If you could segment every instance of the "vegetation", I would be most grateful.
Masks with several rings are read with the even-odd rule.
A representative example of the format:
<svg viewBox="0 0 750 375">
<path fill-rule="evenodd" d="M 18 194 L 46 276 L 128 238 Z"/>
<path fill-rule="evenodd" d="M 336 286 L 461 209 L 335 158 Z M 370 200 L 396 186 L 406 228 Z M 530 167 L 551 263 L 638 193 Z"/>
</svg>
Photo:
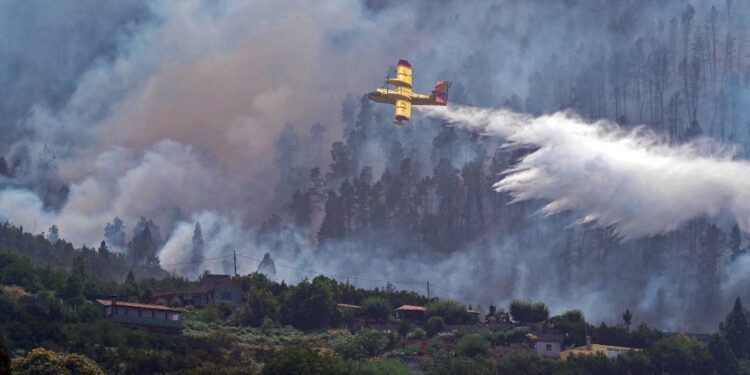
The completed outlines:
<svg viewBox="0 0 750 375">
<path fill-rule="evenodd" d="M 362 303 L 362 315 L 371 319 L 376 320 L 386 320 L 390 315 L 392 311 L 392 307 L 389 301 L 382 297 L 374 296 L 370 296 L 365 299 Z"/>
<path fill-rule="evenodd" d="M 427 321 L 425 326 L 426 328 L 427 335 L 431 337 L 443 331 L 445 327 L 444 321 L 442 317 L 438 316 L 431 316 Z"/>
<path fill-rule="evenodd" d="M 421 369 L 424 374 L 535 374 L 568 373 L 625 374 L 629 373 L 734 374 L 747 373 L 750 368 L 748 312 L 738 299 L 708 343 L 701 343 L 685 336 L 667 336 L 642 324 L 630 330 L 628 323 L 633 314 L 623 314 L 623 325 L 589 324 L 580 310 L 571 310 L 550 318 L 546 306 L 539 302 L 512 301 L 509 310 L 515 324 L 493 331 L 480 325 L 476 333 L 444 332 L 446 323 L 464 323 L 467 318 L 465 306 L 452 301 L 433 299 L 427 306 L 427 323 L 398 322 L 398 335 L 367 328 L 355 329 L 352 335 L 340 329 L 345 322 L 336 303 L 361 303 L 362 308 L 348 318 L 362 326 L 389 318 L 389 310 L 398 303 L 426 301 L 421 296 L 389 290 L 364 290 L 321 276 L 291 286 L 273 281 L 258 273 L 235 278 L 245 293 L 245 304 L 237 307 L 225 304 L 196 309 L 184 305 L 184 329 L 181 335 L 159 333 L 124 327 L 101 318 L 99 308 L 92 303 L 93 298 L 118 294 L 129 300 L 146 302 L 155 291 L 189 285 L 187 280 L 176 278 L 138 281 L 133 272 L 127 272 L 121 283 L 95 277 L 79 259 L 68 269 L 38 264 L 10 252 L 0 252 L 0 355 L 0 371 L 11 369 L 16 373 L 127 374 L 153 373 L 350 374 L 411 374 L 407 363 Z M 583 345 L 587 333 L 598 343 L 634 347 L 643 350 L 627 352 L 613 359 L 601 355 L 573 356 L 567 361 L 539 358 L 528 349 L 533 342 L 534 331 L 520 321 L 555 329 L 565 337 L 564 346 Z M 516 345 L 508 357 L 498 364 L 491 353 L 497 347 L 509 347 Z"/>
<path fill-rule="evenodd" d="M 12 370 L 14 374 L 23 375 L 104 375 L 104 372 L 92 361 L 88 358 L 84 356 L 76 354 L 60 354 L 44 349 L 38 348 L 29 352 L 24 356 L 13 359 L 12 364 Z"/>
<path fill-rule="evenodd" d="M 271 355 L 264 368 L 262 374 L 267 375 L 334 375 L 343 373 L 342 361 L 337 357 L 329 353 L 322 352 L 301 344 L 292 344 L 281 349 L 275 352 Z"/>
<path fill-rule="evenodd" d="M 472 333 L 461 338 L 456 347 L 456 351 L 461 355 L 468 357 L 475 357 L 486 354 L 490 347 L 490 342 L 482 335 L 476 333 Z"/>
<path fill-rule="evenodd" d="M 522 323 L 536 323 L 546 321 L 549 317 L 549 311 L 545 304 L 541 302 L 534 302 L 517 300 L 513 300 L 510 304 L 509 309 L 510 314 L 513 320 Z"/>
<path fill-rule="evenodd" d="M 437 300 L 430 302 L 427 306 L 426 313 L 427 317 L 440 316 L 447 324 L 461 324 L 467 321 L 468 319 L 465 306 L 453 301 L 445 300 Z"/>
</svg>

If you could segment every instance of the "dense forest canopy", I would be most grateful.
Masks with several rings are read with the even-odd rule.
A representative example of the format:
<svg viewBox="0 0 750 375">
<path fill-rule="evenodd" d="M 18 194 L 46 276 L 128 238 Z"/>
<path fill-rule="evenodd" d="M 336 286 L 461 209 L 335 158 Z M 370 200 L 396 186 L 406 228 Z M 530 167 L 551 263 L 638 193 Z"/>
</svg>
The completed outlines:
<svg viewBox="0 0 750 375">
<path fill-rule="evenodd" d="M 544 299 L 554 313 L 577 307 L 594 320 L 615 320 L 629 308 L 639 321 L 670 329 L 708 330 L 716 326 L 738 295 L 750 298 L 742 275 L 750 265 L 746 235 L 730 214 L 701 215 L 666 233 L 623 240 L 611 226 L 578 223 L 576 212 L 540 216 L 545 200 L 518 202 L 491 189 L 505 171 L 535 149 L 499 148 L 504 140 L 417 115 L 409 127 L 392 127 L 389 109 L 374 105 L 361 95 L 378 85 L 398 58 L 408 58 L 415 67 L 415 87 L 428 89 L 434 79 L 452 79 L 451 102 L 538 115 L 567 109 L 590 121 L 604 119 L 629 131 L 642 124 L 666 145 L 702 144 L 707 155 L 744 160 L 750 145 L 747 45 L 748 3 L 735 1 L 622 1 L 612 2 L 499 0 L 487 3 L 369 0 L 316 7 L 304 1 L 276 3 L 231 1 L 207 2 L 195 0 L 178 3 L 129 1 L 107 6 L 94 1 L 49 3 L 13 1 L 0 5 L 0 69 L 4 88 L 0 93 L 0 218 L 11 222 L 2 229 L 2 240 L 12 248 L 26 230 L 34 233 L 30 241 L 48 240 L 50 250 L 69 255 L 78 246 L 91 262 L 109 266 L 120 279 L 131 268 L 139 278 L 174 273 L 193 279 L 205 271 L 232 273 L 234 251 L 242 274 L 262 269 L 292 283 L 322 273 L 366 287 L 392 285 L 413 290 L 454 298 L 481 308 L 518 298 Z"/>
</svg>

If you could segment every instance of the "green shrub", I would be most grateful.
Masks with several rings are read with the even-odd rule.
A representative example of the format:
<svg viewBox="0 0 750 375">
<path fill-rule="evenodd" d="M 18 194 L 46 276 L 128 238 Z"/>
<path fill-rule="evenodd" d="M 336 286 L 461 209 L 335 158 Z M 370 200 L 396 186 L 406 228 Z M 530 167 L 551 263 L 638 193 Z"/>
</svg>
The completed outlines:
<svg viewBox="0 0 750 375">
<path fill-rule="evenodd" d="M 382 297 L 372 296 L 365 299 L 362 303 L 362 315 L 368 318 L 376 320 L 386 320 L 390 314 L 392 310 L 390 302 L 386 299 Z"/>
<path fill-rule="evenodd" d="M 399 337 L 405 338 L 408 334 L 411 329 L 411 325 L 408 321 L 404 320 L 403 320 L 398 323 L 397 330 Z"/>
<path fill-rule="evenodd" d="M 414 327 L 412 331 L 408 334 L 407 333 L 407 338 L 412 339 L 422 339 L 426 337 L 426 333 L 425 330 L 420 327 Z"/>
<path fill-rule="evenodd" d="M 549 318 L 549 313 L 548 309 L 544 303 L 518 300 L 513 300 L 509 307 L 510 314 L 513 320 L 522 323 L 535 323 L 545 321 Z"/>
<path fill-rule="evenodd" d="M 276 299 L 270 291 L 266 290 L 251 289 L 246 298 L 247 301 L 238 312 L 237 317 L 240 323 L 256 327 L 260 326 L 266 318 L 274 321 L 278 320 L 280 308 Z"/>
<path fill-rule="evenodd" d="M 427 335 L 431 337 L 444 330 L 445 326 L 443 318 L 439 316 L 432 316 L 427 320 L 426 325 L 426 329 Z"/>
<path fill-rule="evenodd" d="M 344 358 L 349 359 L 359 359 L 365 357 L 369 357 L 376 356 L 384 352 L 387 348 L 390 342 L 387 335 L 377 330 L 363 329 L 356 334 L 337 343 L 334 350 Z"/>
<path fill-rule="evenodd" d="M 326 328 L 336 325 L 340 318 L 338 309 L 335 301 L 339 299 L 339 291 L 335 281 L 324 276 L 318 276 L 310 282 L 305 280 L 284 292 L 282 299 L 281 314 L 282 319 L 285 324 L 290 324 L 299 329 L 307 330 L 312 329 Z"/>
<path fill-rule="evenodd" d="M 366 357 L 366 353 L 357 340 L 352 337 L 351 337 L 338 341 L 334 346 L 334 351 L 342 357 L 342 358 L 350 360 L 358 360 L 362 358 Z"/>
<path fill-rule="evenodd" d="M 363 363 L 349 362 L 347 365 L 347 369 L 346 373 L 360 375 L 409 375 L 414 373 L 407 368 L 403 363 L 397 360 L 389 359 L 379 360 Z"/>
<path fill-rule="evenodd" d="M 507 340 L 512 343 L 520 343 L 525 341 L 531 331 L 529 328 L 530 327 L 523 326 L 514 328 L 507 333 Z"/>
<path fill-rule="evenodd" d="M 413 344 L 408 344 L 410 345 L 405 345 L 403 348 L 403 352 L 409 355 L 416 355 L 419 353 L 420 349 L 419 345 Z"/>
<path fill-rule="evenodd" d="M 375 330 L 363 329 L 355 336 L 359 341 L 363 349 L 367 352 L 369 356 L 376 356 L 380 354 L 385 351 L 389 344 L 389 340 L 387 336 L 383 333 L 379 331 Z"/>
<path fill-rule="evenodd" d="M 504 331 L 496 331 L 493 336 L 492 343 L 495 346 L 506 346 L 508 343 L 508 332 Z"/>
<path fill-rule="evenodd" d="M 343 363 L 337 356 L 320 352 L 300 343 L 295 343 L 271 354 L 263 369 L 262 374 L 267 375 L 335 375 L 344 373 Z"/>
<path fill-rule="evenodd" d="M 104 373 L 94 361 L 84 356 L 77 354 L 59 354 L 42 348 L 38 348 L 29 352 L 23 357 L 13 358 L 11 365 L 13 374 L 27 375 L 44 375 L 69 374 L 92 375 L 104 375 Z"/>
<path fill-rule="evenodd" d="M 467 319 L 466 308 L 462 305 L 453 301 L 443 300 L 436 300 L 427 305 L 426 313 L 427 317 L 438 316 L 442 317 L 447 324 L 463 324 Z"/>
<path fill-rule="evenodd" d="M 456 347 L 456 351 L 458 354 L 473 358 L 477 356 L 486 354 L 490 347 L 490 342 L 482 335 L 477 333 L 473 333 L 465 336 L 459 341 Z"/>
<path fill-rule="evenodd" d="M 431 352 L 435 353 L 439 351 L 444 349 L 444 345 L 442 340 L 438 337 L 435 337 L 430 340 L 428 346 Z"/>
<path fill-rule="evenodd" d="M 204 322 L 209 323 L 219 320 L 221 313 L 218 307 L 213 305 L 209 305 L 204 307 L 199 313 L 199 319 Z"/>
</svg>

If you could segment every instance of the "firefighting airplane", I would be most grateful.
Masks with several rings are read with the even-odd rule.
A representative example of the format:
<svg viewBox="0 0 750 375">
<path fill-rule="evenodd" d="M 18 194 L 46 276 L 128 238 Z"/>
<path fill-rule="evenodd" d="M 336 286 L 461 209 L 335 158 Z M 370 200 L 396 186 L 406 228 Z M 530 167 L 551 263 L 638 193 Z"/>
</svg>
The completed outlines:
<svg viewBox="0 0 750 375">
<path fill-rule="evenodd" d="M 394 124 L 399 125 L 404 125 L 404 121 L 409 121 L 411 117 L 411 109 L 412 105 L 425 105 L 446 106 L 448 102 L 448 90 L 451 83 L 448 81 L 437 81 L 434 89 L 430 95 L 417 94 L 412 91 L 412 68 L 409 62 L 405 60 L 399 60 L 396 70 L 396 78 L 387 78 L 385 87 L 379 88 L 368 94 L 368 98 L 376 102 L 390 104 L 395 106 L 395 119 Z M 389 87 L 392 84 L 393 88 Z"/>
</svg>

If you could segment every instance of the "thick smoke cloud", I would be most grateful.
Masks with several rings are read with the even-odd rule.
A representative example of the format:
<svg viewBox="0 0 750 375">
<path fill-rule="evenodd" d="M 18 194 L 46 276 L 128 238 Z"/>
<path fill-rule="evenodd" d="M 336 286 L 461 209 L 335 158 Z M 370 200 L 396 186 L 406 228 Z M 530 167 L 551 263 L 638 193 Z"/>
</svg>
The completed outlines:
<svg viewBox="0 0 750 375">
<path fill-rule="evenodd" d="M 227 179 L 226 173 L 211 158 L 203 157 L 187 145 L 171 141 L 160 141 L 145 151 L 140 151 L 118 147 L 103 153 L 84 165 L 76 165 L 76 173 L 80 173 L 83 177 L 70 185 L 68 199 L 58 212 L 50 212 L 37 195 L 29 191 L 20 189 L 4 190 L 0 195 L 0 213 L 8 219 L 31 230 L 35 225 L 38 231 L 44 231 L 54 224 L 59 226 L 60 234 L 81 244 L 96 245 L 103 237 L 103 224 L 118 216 L 132 227 L 141 216 L 152 218 L 156 221 L 169 223 L 182 218 L 188 213 L 202 210 L 211 207 L 225 209 L 229 208 L 207 198 L 213 196 L 222 196 L 228 200 L 239 199 L 237 191 L 233 192 L 231 187 L 216 183 Z"/>
<path fill-rule="evenodd" d="M 60 203 L 51 204 L 38 187 L 50 180 L 75 185 L 90 177 L 80 166 L 120 148 L 143 154 L 164 138 L 187 145 L 196 153 L 208 153 L 231 172 L 224 183 L 232 190 L 246 190 L 253 199 L 215 197 L 216 209 L 229 206 L 241 209 L 244 223 L 260 223 L 273 208 L 270 204 L 277 172 L 271 162 L 274 142 L 287 122 L 304 129 L 318 122 L 335 131 L 340 128 L 339 104 L 348 93 L 362 94 L 383 80 L 387 67 L 399 58 L 409 58 L 418 68 L 415 87 L 430 87 L 432 80 L 442 77 L 464 83 L 466 89 L 455 88 L 456 100 L 490 105 L 513 93 L 524 94 L 528 89 L 526 76 L 543 65 L 545 59 L 568 47 L 573 36 L 595 43 L 615 35 L 600 30 L 612 16 L 645 33 L 658 27 L 654 20 L 640 22 L 633 12 L 647 12 L 655 17 L 670 15 L 679 5 L 671 3 L 656 7 L 639 3 L 624 5 L 605 17 L 593 17 L 603 11 L 595 6 L 504 1 L 467 4 L 460 2 L 367 2 L 335 1 L 318 4 L 309 2 L 223 1 L 128 2 L 112 7 L 96 2 L 60 2 L 53 7 L 24 1 L 25 14 L 44 32 L 28 33 L 30 23 L 18 21 L 10 7 L 0 13 L 8 18 L 4 42 L 8 45 L 4 77 L 18 77 L 7 93 L 9 98 L 26 98 L 22 102 L 2 101 L 17 117 L 3 125 L 5 136 L 0 151 L 14 163 L 37 160 L 47 146 L 59 165 L 59 177 L 24 179 L 17 175 L 11 185 L 36 191 L 47 207 L 60 208 Z M 76 237 L 85 231 L 78 230 L 65 236 L 76 243 L 98 241 L 99 236 Z M 171 194 L 209 195 L 188 183 Z M 28 61 L 45 69 L 17 72 L 13 69 Z M 49 75 L 65 83 L 57 89 L 48 88 Z M 163 227 L 173 227 L 173 221 L 162 218 L 156 222 Z M 314 162 L 326 165 L 325 152 Z M 51 34 L 57 39 L 32 39 Z M 337 131 L 326 132 L 329 139 L 337 136 Z M 544 18 L 544 27 L 531 27 Z M 51 101 L 34 93 L 55 96 Z M 56 64 L 61 55 L 68 64 Z"/>
<path fill-rule="evenodd" d="M 642 129 L 626 131 L 607 121 L 589 122 L 570 112 L 562 112 L 536 117 L 507 110 L 452 106 L 423 109 L 426 114 L 490 135 L 503 137 L 508 142 L 505 147 L 533 147 L 534 151 L 523 157 L 519 163 L 505 172 L 505 176 L 493 186 L 499 191 L 512 193 L 516 200 L 542 199 L 549 202 L 540 211 L 545 214 L 554 214 L 570 210 L 580 213 L 582 223 L 595 222 L 601 226 L 611 226 L 625 240 L 668 233 L 692 219 L 704 216 L 714 217 L 723 212 L 731 214 L 743 231 L 750 232 L 750 181 L 744 177 L 750 175 L 750 163 L 744 160 L 733 160 L 731 152 L 696 142 L 675 146 L 668 145 L 654 135 Z"/>
<path fill-rule="evenodd" d="M 258 1 L 182 2 L 154 2 L 115 29 L 109 30 L 112 46 L 88 64 L 88 69 L 78 69 L 65 79 L 73 88 L 62 95 L 64 104 L 39 101 L 27 106 L 28 115 L 23 122 L 26 136 L 2 138 L 13 143 L 5 151 L 12 166 L 31 165 L 27 169 L 34 172 L 44 150 L 50 150 L 57 166 L 52 176 L 71 186 L 71 196 L 59 214 L 44 212 L 35 216 L 54 215 L 65 238 L 77 243 L 94 243 L 101 238 L 101 225 L 116 215 L 124 218 L 153 215 L 160 226 L 171 227 L 174 222 L 166 212 L 181 210 L 190 213 L 195 205 L 210 205 L 213 210 L 235 209 L 232 214 L 251 224 L 265 218 L 277 173 L 272 163 L 274 142 L 287 122 L 304 128 L 320 122 L 336 129 L 340 121 L 339 102 L 349 92 L 361 92 L 379 77 L 396 54 L 382 49 L 406 49 L 406 40 L 382 48 L 379 42 L 385 38 L 386 30 L 361 17 L 357 3 L 342 1 L 320 6 L 304 1 L 282 3 Z M 152 150 L 160 144 L 183 149 L 197 164 L 177 162 L 169 167 L 183 169 L 175 173 L 197 179 L 168 184 L 163 188 L 148 186 L 159 181 L 162 171 L 149 165 L 124 167 L 111 155 L 126 153 L 128 158 L 146 163 L 154 161 Z M 100 189 L 90 187 L 93 181 L 110 180 L 131 168 L 129 180 L 139 179 L 140 191 L 125 188 L 99 195 Z M 14 178 L 6 184 L 35 190 L 45 179 L 24 177 L 22 168 L 16 168 Z M 54 52 L 41 48 L 39 60 L 54 61 Z M 97 203 L 82 204 L 78 192 L 84 193 Z M 214 157 L 211 172 L 198 161 Z M 91 161 L 109 162 L 109 168 L 93 165 Z M 31 82 L 37 90 L 48 92 L 44 85 Z M 14 37 L 13 42 L 23 46 L 29 43 Z M 46 210 L 50 204 L 39 193 Z M 244 198 L 232 192 L 246 190 Z M 355 42 L 361 47 L 355 50 L 349 46 Z M 108 207 L 97 211 L 89 206 Z M 23 35 L 21 29 L 10 36 Z M 157 191 L 165 195 L 155 200 Z M 46 12 L 40 6 L 34 12 Z"/>
</svg>

